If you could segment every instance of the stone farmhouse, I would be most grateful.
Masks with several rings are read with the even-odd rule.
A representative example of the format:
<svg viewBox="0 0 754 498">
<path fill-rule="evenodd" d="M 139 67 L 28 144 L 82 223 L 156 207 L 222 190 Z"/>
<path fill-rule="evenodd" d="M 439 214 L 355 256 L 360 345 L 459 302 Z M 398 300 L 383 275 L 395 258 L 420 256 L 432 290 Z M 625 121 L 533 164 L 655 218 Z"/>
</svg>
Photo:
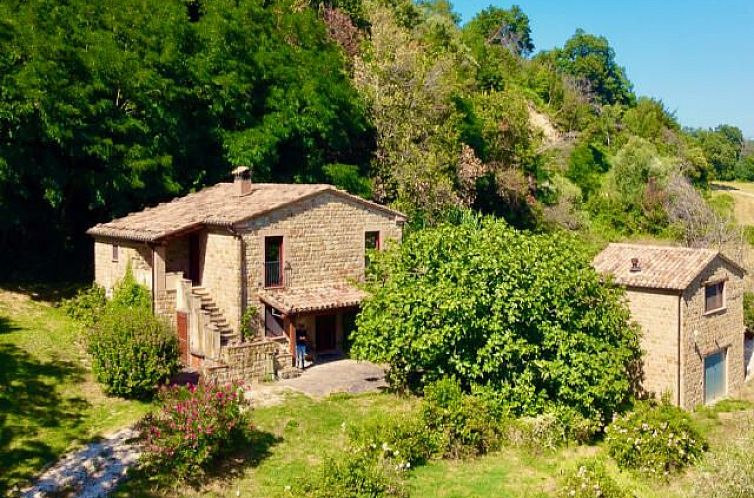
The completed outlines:
<svg viewBox="0 0 754 498">
<path fill-rule="evenodd" d="M 689 409 L 701 404 L 709 404 L 736 391 L 745 381 L 743 298 L 743 268 L 716 250 L 627 244 L 611 244 L 592 261 L 596 271 L 612 277 L 615 283 L 625 287 L 632 317 L 642 328 L 641 346 L 644 352 L 644 390 L 656 395 L 667 393 L 676 405 Z"/>
<path fill-rule="evenodd" d="M 151 290 L 155 312 L 167 318 L 176 327 L 183 363 L 201 369 L 205 375 L 221 380 L 257 380 L 295 374 L 293 359 L 296 327 L 305 329 L 315 356 L 341 351 L 363 295 L 356 285 L 363 278 L 369 249 L 379 249 L 390 240 L 400 240 L 406 217 L 401 213 L 324 184 L 253 184 L 247 168 L 236 168 L 233 183 L 221 183 L 174 200 L 94 227 L 87 231 L 94 239 L 95 282 L 104 287 L 108 295 L 130 267 L 135 278 Z M 245 315 L 251 324 L 251 333 L 245 337 L 241 330 Z"/>
</svg>

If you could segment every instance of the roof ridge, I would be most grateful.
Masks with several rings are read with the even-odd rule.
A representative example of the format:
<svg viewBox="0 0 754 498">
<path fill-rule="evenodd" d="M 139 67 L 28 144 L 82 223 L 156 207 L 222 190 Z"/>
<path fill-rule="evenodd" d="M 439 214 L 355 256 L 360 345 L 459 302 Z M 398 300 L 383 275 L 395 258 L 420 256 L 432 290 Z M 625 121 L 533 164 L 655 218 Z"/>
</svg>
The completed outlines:
<svg viewBox="0 0 754 498">
<path fill-rule="evenodd" d="M 712 248 L 697 248 L 685 246 L 675 245 L 644 244 L 642 243 L 616 242 L 611 242 L 607 245 L 626 247 L 643 248 L 667 250 L 681 250 L 693 252 L 709 252 L 720 253 L 720 250 Z"/>
<path fill-rule="evenodd" d="M 234 195 L 232 182 L 220 182 L 195 191 L 124 215 L 96 225 L 86 231 L 90 235 L 142 241 L 155 242 L 197 225 L 230 227 L 320 195 L 332 195 L 360 204 L 359 208 L 377 210 L 384 216 L 394 217 L 398 221 L 405 220 L 406 216 L 402 213 L 387 206 L 356 196 L 329 184 L 319 183 L 271 183 L 255 184 L 257 188 L 252 190 L 250 194 L 242 196 Z"/>
</svg>

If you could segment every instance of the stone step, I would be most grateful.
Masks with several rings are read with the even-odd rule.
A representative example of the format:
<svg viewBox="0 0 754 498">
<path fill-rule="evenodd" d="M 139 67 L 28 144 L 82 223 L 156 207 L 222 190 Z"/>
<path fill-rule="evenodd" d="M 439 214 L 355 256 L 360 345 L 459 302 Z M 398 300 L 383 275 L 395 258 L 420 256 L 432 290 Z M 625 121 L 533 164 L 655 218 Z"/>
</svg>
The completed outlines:
<svg viewBox="0 0 754 498">
<path fill-rule="evenodd" d="M 300 369 L 291 366 L 287 366 L 278 371 L 278 379 L 288 379 L 300 377 L 302 373 Z"/>
</svg>

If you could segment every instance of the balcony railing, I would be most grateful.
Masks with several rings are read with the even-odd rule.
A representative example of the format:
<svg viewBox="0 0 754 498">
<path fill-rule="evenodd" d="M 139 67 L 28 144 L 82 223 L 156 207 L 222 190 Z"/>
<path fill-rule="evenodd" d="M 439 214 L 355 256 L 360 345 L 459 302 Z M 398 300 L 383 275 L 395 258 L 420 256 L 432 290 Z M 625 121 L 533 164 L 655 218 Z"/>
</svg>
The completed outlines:
<svg viewBox="0 0 754 498">
<path fill-rule="evenodd" d="M 265 287 L 282 287 L 284 283 L 283 276 L 283 269 L 280 261 L 275 261 L 271 262 L 265 262 Z"/>
</svg>

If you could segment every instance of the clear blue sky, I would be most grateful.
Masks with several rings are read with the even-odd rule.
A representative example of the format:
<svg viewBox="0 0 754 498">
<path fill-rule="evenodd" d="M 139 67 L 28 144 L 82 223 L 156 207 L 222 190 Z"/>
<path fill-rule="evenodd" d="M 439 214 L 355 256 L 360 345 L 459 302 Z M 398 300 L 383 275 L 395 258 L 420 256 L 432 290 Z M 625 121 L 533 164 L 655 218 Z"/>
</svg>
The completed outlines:
<svg viewBox="0 0 754 498">
<path fill-rule="evenodd" d="M 675 111 L 681 123 L 687 126 L 713 127 L 723 122 L 739 126 L 747 137 L 754 138 L 754 0 L 631 0 L 522 0 L 515 2 L 496 0 L 458 0 L 452 3 L 465 22 L 490 4 L 505 8 L 515 3 L 529 16 L 536 50 L 548 49 L 562 45 L 579 27 L 591 33 L 606 36 L 617 55 L 617 62 L 625 68 L 637 94 L 661 99 L 671 111 Z"/>
</svg>

